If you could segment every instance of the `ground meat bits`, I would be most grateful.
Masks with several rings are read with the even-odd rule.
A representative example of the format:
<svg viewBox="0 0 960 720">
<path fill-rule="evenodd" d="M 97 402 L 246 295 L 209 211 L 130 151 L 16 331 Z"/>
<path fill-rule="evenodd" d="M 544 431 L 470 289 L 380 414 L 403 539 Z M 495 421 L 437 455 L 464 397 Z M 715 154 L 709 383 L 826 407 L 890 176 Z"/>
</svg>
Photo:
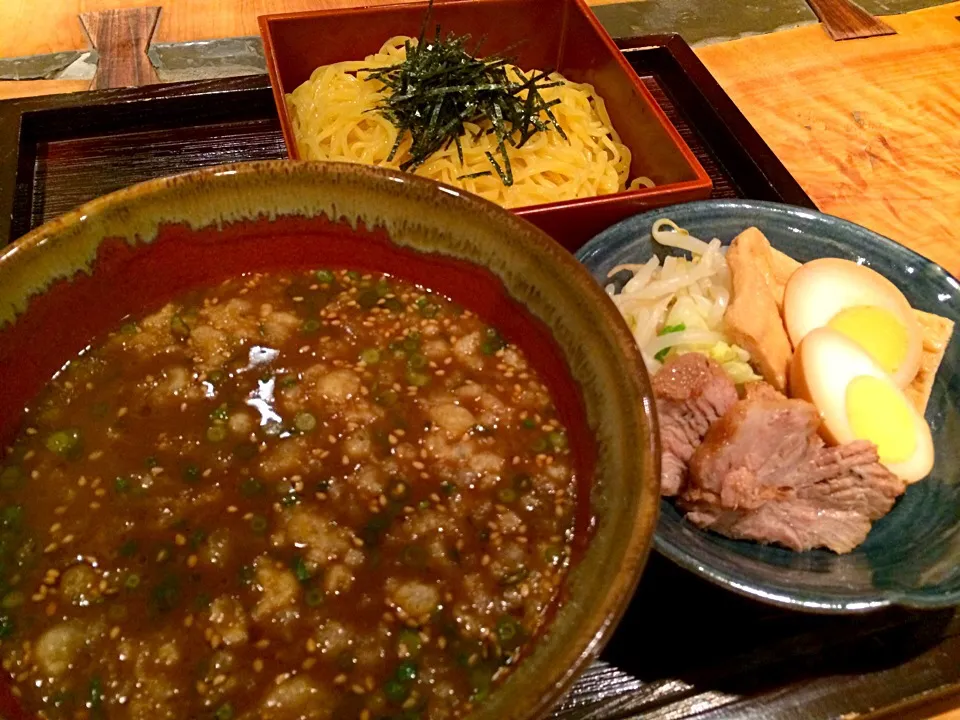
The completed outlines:
<svg viewBox="0 0 960 720">
<path fill-rule="evenodd" d="M 311 273 L 244 277 L 189 295 L 144 318 L 130 320 L 98 346 L 68 364 L 27 411 L 22 432 L 0 465 L 0 658 L 28 710 L 49 718 L 256 720 L 382 719 L 445 720 L 467 713 L 503 677 L 548 616 L 567 568 L 576 483 L 565 434 L 547 389 L 521 352 L 473 314 L 426 290 L 386 277 L 322 270 Z"/>
</svg>

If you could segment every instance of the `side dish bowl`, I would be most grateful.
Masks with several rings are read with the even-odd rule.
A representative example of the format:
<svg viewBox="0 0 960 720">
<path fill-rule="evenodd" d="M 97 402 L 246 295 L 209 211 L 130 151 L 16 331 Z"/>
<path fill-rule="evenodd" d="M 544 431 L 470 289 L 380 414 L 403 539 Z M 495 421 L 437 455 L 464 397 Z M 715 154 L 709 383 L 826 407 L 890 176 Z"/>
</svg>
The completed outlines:
<svg viewBox="0 0 960 720">
<path fill-rule="evenodd" d="M 444 293 L 496 326 L 523 349 L 550 386 L 567 427 L 580 482 L 572 570 L 553 620 L 514 673 L 470 716 L 482 719 L 527 719 L 544 715 L 609 638 L 635 587 L 650 548 L 659 505 L 659 451 L 648 378 L 624 324 L 583 267 L 538 229 L 492 204 L 413 176 L 354 165 L 269 162 L 226 166 L 148 182 L 96 200 L 31 232 L 0 254 L 0 370 L 5 378 L 0 398 L 0 435 L 8 440 L 25 405 L 60 366 L 131 313 L 147 311 L 191 287 L 208 285 L 245 272 L 340 267 L 370 272 L 386 272 Z M 0 690 L 0 715 L 22 718 L 8 686 Z"/>
<path fill-rule="evenodd" d="M 935 442 L 936 460 L 932 475 L 910 486 L 891 512 L 875 523 L 865 543 L 849 554 L 838 555 L 822 550 L 799 553 L 777 547 L 730 539 L 698 529 L 683 519 L 671 502 L 663 500 L 655 544 L 658 550 L 676 563 L 720 585 L 753 598 L 787 607 L 817 612 L 859 612 L 894 604 L 921 607 L 951 606 L 960 602 L 960 456 L 956 440 L 960 419 L 960 340 L 953 336 L 939 370 L 926 414 Z M 914 308 L 960 321 L 960 283 L 944 269 L 899 244 L 855 224 L 806 209 L 758 201 L 720 200 L 676 206 L 632 217 L 597 235 L 577 255 L 601 285 L 608 285 L 607 272 L 618 264 L 643 262 L 664 249 L 651 241 L 651 226 L 657 218 L 667 217 L 700 239 L 719 238 L 725 245 L 750 225 L 760 229 L 774 247 L 802 263 L 820 257 L 841 257 L 869 266 L 897 285 Z"/>
<path fill-rule="evenodd" d="M 516 211 L 572 250 L 603 228 L 634 213 L 662 205 L 708 197 L 713 182 L 583 0 L 564 0 L 548 3 L 537 0 L 457 0 L 436 4 L 432 10 L 429 32 L 439 23 L 443 34 L 469 35 L 475 40 L 483 39 L 483 55 L 502 53 L 515 55 L 521 68 L 554 69 L 573 81 L 591 83 L 604 100 L 614 126 L 633 154 L 631 178 L 642 174 L 653 180 L 657 186 L 598 197 L 524 207 Z M 399 35 L 418 36 L 428 3 L 396 5 L 261 16 L 259 20 L 274 95 L 289 155 L 298 159 L 291 121 L 285 97 L 308 78 L 317 66 L 348 60 L 360 60 L 377 51 L 388 38 Z"/>
</svg>

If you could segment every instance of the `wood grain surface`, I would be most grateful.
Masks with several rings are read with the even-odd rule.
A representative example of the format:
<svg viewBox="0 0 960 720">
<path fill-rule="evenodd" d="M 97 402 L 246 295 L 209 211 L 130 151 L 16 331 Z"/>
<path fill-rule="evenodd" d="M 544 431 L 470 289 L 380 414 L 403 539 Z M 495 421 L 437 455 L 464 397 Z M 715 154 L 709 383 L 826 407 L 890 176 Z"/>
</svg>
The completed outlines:
<svg viewBox="0 0 960 720">
<path fill-rule="evenodd" d="M 896 33 L 888 24 L 873 16 L 851 0 L 806 0 L 807 4 L 812 8 L 829 36 L 835 40 L 844 40 L 888 35 Z"/>
<path fill-rule="evenodd" d="M 960 273 L 960 21 L 960 1 L 943 6 L 885 18 L 897 31 L 898 35 L 835 43 L 818 27 L 812 26 L 701 48 L 697 54 L 821 210 L 852 220 L 902 243 L 935 260 L 956 275 Z"/>
<path fill-rule="evenodd" d="M 90 89 L 104 89 L 122 87 L 135 87 L 159 83 L 157 73 L 146 54 L 160 14 L 160 7 L 150 6 L 89 12 L 80 15 L 80 21 L 91 45 L 99 54 L 96 73 Z"/>
<path fill-rule="evenodd" d="M 406 0 L 312 0 L 162 0 L 24 0 L 0 0 L 0 57 L 12 57 L 70 50 L 86 50 L 88 45 L 76 17 L 82 13 L 104 10 L 143 7 L 160 4 L 164 7 L 155 39 L 160 42 L 178 42 L 229 37 L 258 35 L 257 15 L 332 8 L 362 4 L 370 6 L 401 2 Z M 589 0 L 591 5 L 608 4 L 626 0 Z"/>
</svg>

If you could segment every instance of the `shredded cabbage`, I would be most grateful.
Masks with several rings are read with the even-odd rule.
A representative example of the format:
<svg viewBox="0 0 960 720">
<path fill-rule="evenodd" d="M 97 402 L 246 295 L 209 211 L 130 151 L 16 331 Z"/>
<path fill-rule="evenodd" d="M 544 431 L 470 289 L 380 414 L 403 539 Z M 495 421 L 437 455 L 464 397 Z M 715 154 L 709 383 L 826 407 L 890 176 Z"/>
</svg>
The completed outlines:
<svg viewBox="0 0 960 720">
<path fill-rule="evenodd" d="M 608 278 L 622 271 L 632 272 L 632 276 L 618 293 L 612 284 L 605 289 L 622 314 L 631 330 L 649 371 L 654 374 L 669 355 L 690 352 L 700 352 L 714 359 L 737 384 L 759 379 L 749 364 L 750 357 L 747 351 L 733 344 L 725 332 L 723 317 L 730 299 L 730 273 L 720 241 L 715 238 L 708 243 L 694 237 L 668 219 L 659 219 L 653 224 L 652 237 L 658 244 L 686 251 L 690 258 L 667 256 L 662 263 L 655 256 L 643 264 L 624 264 L 614 267 L 608 274 Z"/>
</svg>

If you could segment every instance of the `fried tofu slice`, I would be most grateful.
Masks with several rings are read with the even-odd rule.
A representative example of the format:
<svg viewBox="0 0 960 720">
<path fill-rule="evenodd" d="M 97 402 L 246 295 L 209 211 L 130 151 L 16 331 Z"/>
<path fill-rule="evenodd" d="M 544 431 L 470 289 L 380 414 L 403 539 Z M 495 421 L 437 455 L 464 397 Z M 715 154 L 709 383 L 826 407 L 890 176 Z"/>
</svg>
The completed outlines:
<svg viewBox="0 0 960 720">
<path fill-rule="evenodd" d="M 781 318 L 780 309 L 782 305 L 785 282 L 781 283 L 784 268 L 780 268 L 780 279 L 775 272 L 770 244 L 757 228 L 749 228 L 734 239 L 726 255 L 731 274 L 732 296 L 724 317 L 726 326 L 731 339 L 750 353 L 752 360 L 764 379 L 778 391 L 786 393 L 789 364 L 792 356 L 792 348 Z"/>
<path fill-rule="evenodd" d="M 765 281 L 772 293 L 778 309 L 782 312 L 785 287 L 791 275 L 801 266 L 799 262 L 772 247 L 767 239 L 757 227 L 749 227 L 735 238 L 731 247 L 736 244 L 745 262 L 749 261 L 753 263 L 757 271 L 763 275 Z"/>
<path fill-rule="evenodd" d="M 774 248 L 770 247 L 772 273 L 774 294 L 777 301 L 778 307 L 782 315 L 785 288 L 792 274 L 801 267 L 802 263 L 794 259 L 782 252 Z"/>
<path fill-rule="evenodd" d="M 921 327 L 922 339 L 922 351 L 920 368 L 914 380 L 903 390 L 921 414 L 925 412 L 930 396 L 935 377 L 942 361 L 954 329 L 954 322 L 946 318 L 914 309 L 914 313 Z"/>
</svg>

